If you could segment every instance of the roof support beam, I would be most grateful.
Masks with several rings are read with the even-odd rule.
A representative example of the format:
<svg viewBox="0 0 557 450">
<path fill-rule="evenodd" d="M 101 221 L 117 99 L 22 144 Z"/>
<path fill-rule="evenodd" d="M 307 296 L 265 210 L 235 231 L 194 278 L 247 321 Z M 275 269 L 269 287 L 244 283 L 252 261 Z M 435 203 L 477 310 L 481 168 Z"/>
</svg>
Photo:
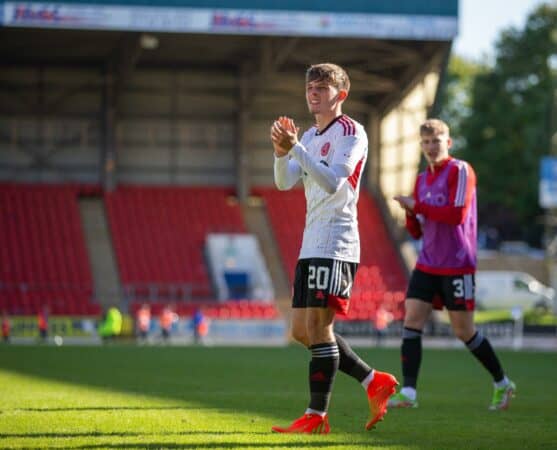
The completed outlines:
<svg viewBox="0 0 557 450">
<path fill-rule="evenodd" d="M 253 93 L 249 91 L 251 78 L 249 74 L 249 69 L 248 64 L 241 64 L 239 71 L 238 111 L 236 125 L 235 166 L 236 164 L 236 193 L 240 203 L 245 204 L 249 195 L 250 187 L 249 164 L 248 137 Z"/>
<path fill-rule="evenodd" d="M 141 43 L 141 37 L 140 33 L 125 33 L 116 48 L 112 52 L 107 63 L 111 67 L 113 72 L 114 94 L 116 99 L 117 104 L 122 91 L 132 75 L 143 50 Z"/>
<path fill-rule="evenodd" d="M 100 179 L 106 192 L 112 192 L 116 186 L 116 163 L 117 159 L 116 130 L 118 115 L 118 105 L 121 98 L 121 93 L 131 77 L 142 52 L 141 39 L 140 33 L 124 33 L 118 45 L 112 52 L 108 59 L 105 69 L 101 122 L 103 142 L 101 152 L 100 171 Z"/>
<path fill-rule="evenodd" d="M 113 72 L 110 67 L 107 67 L 105 73 L 105 80 L 102 101 L 101 123 L 102 133 L 102 145 L 100 155 L 100 179 L 105 191 L 110 192 L 114 190 L 116 183 L 115 174 L 117 150 L 116 149 L 115 131 L 116 123 L 116 102 L 115 85 Z"/>
<path fill-rule="evenodd" d="M 408 66 L 404 71 L 402 75 L 397 81 L 398 89 L 395 90 L 382 101 L 378 108 L 381 112 L 381 116 L 386 116 L 394 107 L 414 89 L 418 83 L 422 81 L 424 77 L 436 67 L 438 67 L 445 52 L 440 50 L 437 45 L 428 44 L 424 50 L 421 57 Z"/>
<path fill-rule="evenodd" d="M 251 186 L 250 179 L 250 167 L 248 143 L 249 130 L 254 102 L 258 95 L 262 93 L 268 80 L 275 77 L 277 73 L 293 51 L 298 42 L 298 38 L 290 38 L 284 43 L 274 38 L 263 38 L 260 43 L 259 57 L 257 61 L 246 61 L 241 64 L 238 71 L 238 111 L 236 123 L 237 136 L 236 141 L 236 193 L 241 204 L 245 203 L 249 195 Z"/>
</svg>

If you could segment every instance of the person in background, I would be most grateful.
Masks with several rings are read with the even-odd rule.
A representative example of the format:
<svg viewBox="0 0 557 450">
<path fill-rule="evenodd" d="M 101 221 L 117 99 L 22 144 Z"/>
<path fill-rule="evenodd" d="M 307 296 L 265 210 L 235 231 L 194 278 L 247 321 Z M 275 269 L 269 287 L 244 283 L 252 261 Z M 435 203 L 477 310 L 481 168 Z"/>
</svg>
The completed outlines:
<svg viewBox="0 0 557 450">
<path fill-rule="evenodd" d="M 1 325 L 2 334 L 2 338 L 4 343 L 9 343 L 10 341 L 11 323 L 8 315 L 6 311 L 3 311 Z"/>
<path fill-rule="evenodd" d="M 376 342 L 378 346 L 382 345 L 384 339 L 386 335 L 386 331 L 389 325 L 392 321 L 393 317 L 392 313 L 387 310 L 381 305 L 377 308 L 374 324 L 376 332 Z"/>
<path fill-rule="evenodd" d="M 197 308 L 192 319 L 192 323 L 194 339 L 194 344 L 203 344 L 208 332 L 209 327 L 208 318 L 204 315 L 202 307 Z"/>
<path fill-rule="evenodd" d="M 178 317 L 171 306 L 167 304 L 163 309 L 159 318 L 161 330 L 161 335 L 163 342 L 167 343 L 169 341 L 174 323 L 178 321 Z"/>
<path fill-rule="evenodd" d="M 507 377 L 497 356 L 488 339 L 474 325 L 477 230 L 476 191 L 476 176 L 474 170 L 467 162 L 451 157 L 449 152 L 452 142 L 448 125 L 439 119 L 429 119 L 420 126 L 420 145 L 427 164 L 426 170 L 417 176 L 413 196 L 398 196 L 394 198 L 406 212 L 406 228 L 415 239 L 423 237 L 423 244 L 407 290 L 401 349 L 403 388 L 389 399 L 389 406 L 402 408 L 417 407 L 417 381 L 422 358 L 422 335 L 424 326 L 439 300 L 447 310 L 453 331 L 491 376 L 494 384 L 494 391 L 489 410 L 507 409 L 516 389 L 515 384 Z"/>
<path fill-rule="evenodd" d="M 48 305 L 44 305 L 39 311 L 37 318 L 37 322 L 39 333 L 39 337 L 40 341 L 44 343 L 47 341 L 49 328 L 49 309 Z"/>
<path fill-rule="evenodd" d="M 144 342 L 147 340 L 151 324 L 151 313 L 150 304 L 144 303 L 138 310 L 136 314 L 136 326 L 137 336 L 140 342 Z"/>
<path fill-rule="evenodd" d="M 116 307 L 112 306 L 107 310 L 106 316 L 104 320 L 99 326 L 98 332 L 103 340 L 103 342 L 107 342 L 120 335 L 122 328 L 122 316 L 120 312 Z"/>
</svg>

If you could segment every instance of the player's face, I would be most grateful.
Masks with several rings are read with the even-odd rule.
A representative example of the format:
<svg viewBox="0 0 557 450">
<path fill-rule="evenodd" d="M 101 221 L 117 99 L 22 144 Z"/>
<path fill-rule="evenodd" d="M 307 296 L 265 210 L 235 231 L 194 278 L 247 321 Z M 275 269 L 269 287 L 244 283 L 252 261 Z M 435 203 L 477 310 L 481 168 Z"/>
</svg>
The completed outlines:
<svg viewBox="0 0 557 450">
<path fill-rule="evenodd" d="M 333 112 L 337 106 L 339 99 L 339 95 L 340 91 L 335 87 L 327 83 L 326 81 L 315 80 L 307 83 L 306 88 L 306 99 L 308 107 L 310 113 L 315 115 L 320 114 L 327 114 Z"/>
<path fill-rule="evenodd" d="M 429 165 L 435 165 L 440 163 L 446 159 L 449 155 L 449 149 L 452 144 L 451 138 L 446 134 L 440 132 L 436 132 L 431 134 L 422 134 L 420 143 L 422 151 Z"/>
</svg>

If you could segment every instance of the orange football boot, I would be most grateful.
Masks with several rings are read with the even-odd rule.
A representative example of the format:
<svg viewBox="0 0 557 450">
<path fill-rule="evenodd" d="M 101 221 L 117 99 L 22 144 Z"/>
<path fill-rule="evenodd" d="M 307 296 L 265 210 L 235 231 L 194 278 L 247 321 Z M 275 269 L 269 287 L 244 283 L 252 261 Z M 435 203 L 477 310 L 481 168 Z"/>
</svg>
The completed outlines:
<svg viewBox="0 0 557 450">
<path fill-rule="evenodd" d="M 327 434 L 330 432 L 330 428 L 327 415 L 323 416 L 316 414 L 310 414 L 306 413 L 301 417 L 295 420 L 290 426 L 286 428 L 275 426 L 272 427 L 272 431 L 279 433 L 296 433 L 319 434 Z"/>
<path fill-rule="evenodd" d="M 370 418 L 365 427 L 368 430 L 372 429 L 377 422 L 383 419 L 384 416 L 387 412 L 387 403 L 390 396 L 395 393 L 398 382 L 394 376 L 388 373 L 382 372 L 375 370 L 373 379 L 367 389 L 367 394 L 370 410 Z"/>
</svg>

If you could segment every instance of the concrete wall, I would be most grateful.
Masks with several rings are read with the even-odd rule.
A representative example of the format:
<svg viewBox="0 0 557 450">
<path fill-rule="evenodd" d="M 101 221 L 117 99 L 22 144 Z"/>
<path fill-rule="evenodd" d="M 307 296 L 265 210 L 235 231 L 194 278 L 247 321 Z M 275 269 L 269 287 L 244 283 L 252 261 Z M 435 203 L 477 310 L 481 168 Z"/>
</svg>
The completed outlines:
<svg viewBox="0 0 557 450">
<path fill-rule="evenodd" d="M 229 71 L 205 73 L 200 69 L 136 69 L 121 92 L 115 121 L 116 181 L 130 183 L 234 185 L 237 178 L 236 165 L 238 143 L 239 75 Z M 96 183 L 101 181 L 102 150 L 104 145 L 103 110 L 105 77 L 99 69 L 67 69 L 43 66 L 11 68 L 0 72 L 0 98 L 15 113 L 0 115 L 0 180 L 43 182 L 53 181 L 62 182 L 72 181 Z M 273 183 L 273 159 L 269 136 L 269 129 L 273 119 L 280 115 L 291 115 L 303 131 L 313 123 L 305 105 L 303 73 L 250 77 L 245 156 L 248 160 L 248 177 L 251 185 L 268 185 Z M 346 113 L 365 124 L 367 120 L 365 106 L 355 91 L 346 106 Z"/>
<path fill-rule="evenodd" d="M 387 116 L 383 118 L 380 125 L 379 160 L 379 184 L 390 212 L 400 226 L 404 225 L 404 212 L 392 198 L 396 195 L 411 195 L 421 160 L 421 151 L 419 145 L 419 125 L 427 118 L 428 112 L 434 101 L 439 79 L 438 73 L 429 73 L 423 79 Z"/>
</svg>

